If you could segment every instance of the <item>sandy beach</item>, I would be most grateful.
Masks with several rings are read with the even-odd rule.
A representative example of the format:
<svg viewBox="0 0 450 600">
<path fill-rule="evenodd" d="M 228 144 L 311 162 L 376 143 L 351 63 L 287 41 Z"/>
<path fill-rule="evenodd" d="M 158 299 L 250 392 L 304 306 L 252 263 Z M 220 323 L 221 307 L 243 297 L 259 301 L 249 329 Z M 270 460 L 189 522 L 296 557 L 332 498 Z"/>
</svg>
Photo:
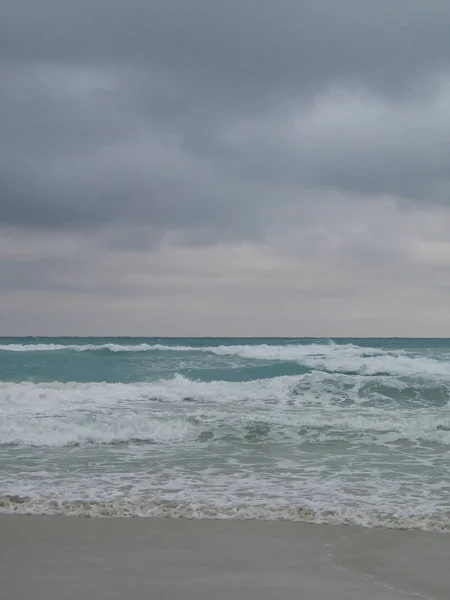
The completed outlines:
<svg viewBox="0 0 450 600">
<path fill-rule="evenodd" d="M 450 588 L 450 538 L 446 534 L 276 522 L 200 521 L 165 519 L 88 519 L 52 516 L 5 516 L 0 517 L 0 597 L 6 600 L 90 600 L 193 599 L 200 600 L 221 599 L 271 600 L 275 599 L 336 600 L 393 600 L 410 598 L 447 599 Z"/>
</svg>

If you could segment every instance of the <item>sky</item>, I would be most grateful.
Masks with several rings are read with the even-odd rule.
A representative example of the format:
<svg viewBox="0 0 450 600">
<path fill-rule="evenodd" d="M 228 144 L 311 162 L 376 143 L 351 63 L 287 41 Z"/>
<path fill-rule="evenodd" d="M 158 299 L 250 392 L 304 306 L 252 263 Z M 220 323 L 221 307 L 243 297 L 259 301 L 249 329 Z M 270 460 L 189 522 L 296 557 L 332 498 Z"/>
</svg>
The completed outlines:
<svg viewBox="0 0 450 600">
<path fill-rule="evenodd" d="M 263 336 L 450 336 L 450 2 L 446 0 L 237 0 L 39 0 L 1 0 L 0 16 L 0 335 Z"/>
</svg>

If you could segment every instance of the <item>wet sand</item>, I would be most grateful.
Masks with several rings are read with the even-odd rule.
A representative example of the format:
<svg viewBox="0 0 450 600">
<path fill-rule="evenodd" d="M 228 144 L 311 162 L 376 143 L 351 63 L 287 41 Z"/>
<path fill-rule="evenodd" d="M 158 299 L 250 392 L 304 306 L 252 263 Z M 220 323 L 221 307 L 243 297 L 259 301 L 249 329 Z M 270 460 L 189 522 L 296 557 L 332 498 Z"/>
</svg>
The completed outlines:
<svg viewBox="0 0 450 600">
<path fill-rule="evenodd" d="M 450 596 L 450 536 L 446 534 L 301 524 L 281 522 L 237 521 L 197 521 L 162 519 L 90 519 L 59 517 L 2 515 L 0 519 L 0 598 L 7 600 L 239 600 L 379 600 L 420 599 L 447 600 Z"/>
</svg>

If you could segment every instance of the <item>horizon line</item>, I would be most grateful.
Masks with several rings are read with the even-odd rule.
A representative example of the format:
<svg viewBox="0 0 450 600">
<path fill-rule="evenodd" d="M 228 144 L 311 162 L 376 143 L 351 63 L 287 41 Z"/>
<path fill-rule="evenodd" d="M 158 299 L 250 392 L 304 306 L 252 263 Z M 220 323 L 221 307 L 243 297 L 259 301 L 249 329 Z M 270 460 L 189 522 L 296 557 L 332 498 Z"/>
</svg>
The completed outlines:
<svg viewBox="0 0 450 600">
<path fill-rule="evenodd" d="M 306 336 L 276 336 L 272 335 L 266 336 L 261 335 L 255 336 L 235 336 L 227 335 L 223 336 L 217 335 L 200 336 L 184 335 L 180 336 L 172 335 L 65 335 L 60 334 L 56 335 L 0 335 L 0 340 L 3 339 L 267 339 L 302 340 L 322 340 L 345 339 L 366 340 L 370 339 L 387 340 L 407 340 L 420 339 L 424 340 L 428 339 L 437 340 L 450 340 L 450 336 L 372 336 L 368 335 L 362 336 L 343 335 L 323 336 L 314 336 L 310 335 Z"/>
</svg>

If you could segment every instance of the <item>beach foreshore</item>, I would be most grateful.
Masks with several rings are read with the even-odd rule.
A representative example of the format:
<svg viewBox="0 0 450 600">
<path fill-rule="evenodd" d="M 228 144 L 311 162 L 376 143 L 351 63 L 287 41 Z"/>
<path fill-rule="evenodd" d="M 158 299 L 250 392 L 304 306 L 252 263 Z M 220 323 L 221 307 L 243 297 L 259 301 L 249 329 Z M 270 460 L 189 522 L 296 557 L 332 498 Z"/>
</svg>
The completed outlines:
<svg viewBox="0 0 450 600">
<path fill-rule="evenodd" d="M 192 600 L 294 600 L 390 600 L 419 598 L 447 600 L 450 592 L 450 538 L 448 534 L 278 522 L 246 521 L 212 521 L 141 518 L 96 518 L 92 519 L 51 516 L 0 515 L 0 598 L 7 600 Z"/>
</svg>

